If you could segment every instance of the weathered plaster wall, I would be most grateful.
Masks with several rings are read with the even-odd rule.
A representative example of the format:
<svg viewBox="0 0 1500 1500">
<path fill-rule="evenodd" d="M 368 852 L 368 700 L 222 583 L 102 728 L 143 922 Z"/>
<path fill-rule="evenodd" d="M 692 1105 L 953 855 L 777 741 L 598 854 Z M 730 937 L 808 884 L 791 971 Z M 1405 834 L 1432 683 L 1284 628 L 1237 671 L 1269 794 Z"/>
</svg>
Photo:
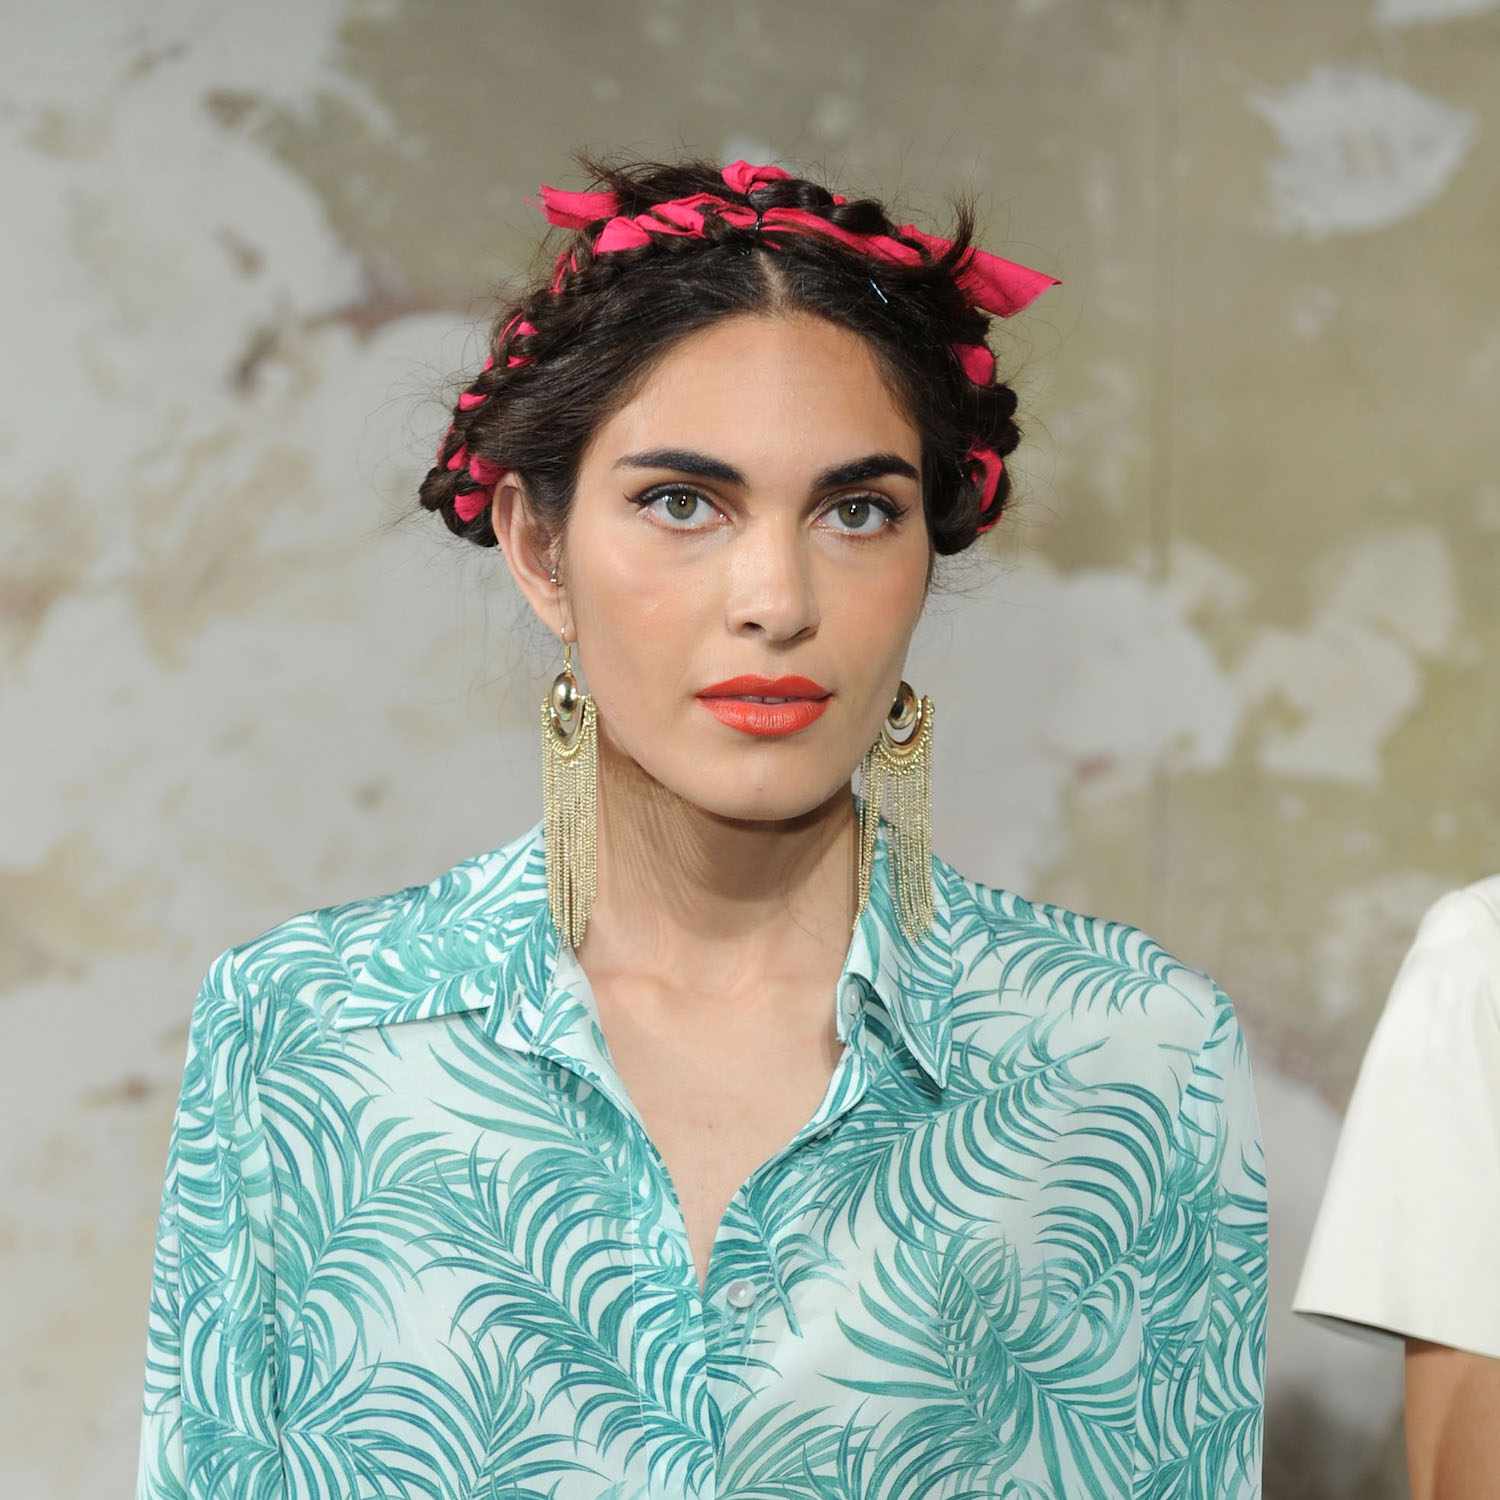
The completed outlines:
<svg viewBox="0 0 1500 1500">
<path fill-rule="evenodd" d="M 0 985 L 9 1055 L 0 1246 L 9 1373 L 1 1470 L 7 1495 L 117 1494 L 133 1469 L 151 1232 L 189 1002 L 212 954 L 303 907 L 393 888 L 511 835 L 537 815 L 533 709 L 554 666 L 495 564 L 404 509 L 445 417 L 436 393 L 471 358 L 492 282 L 524 267 L 541 221 L 523 201 L 541 179 L 567 184 L 573 145 L 783 159 L 939 213 L 950 189 L 979 189 L 991 248 L 1058 271 L 1066 282 L 1000 342 L 1030 413 L 1021 508 L 924 622 L 911 677 L 943 705 L 936 817 L 940 850 L 977 877 L 1143 925 L 1235 995 L 1255 1047 L 1273 1175 L 1274 1271 L 1268 1495 L 1377 1498 L 1401 1494 L 1396 1355 L 1299 1326 L 1284 1312 L 1360 1050 L 1422 907 L 1443 890 L 1500 867 L 1497 386 L 1500 382 L 1500 6 L 1480 0 L 862 2 L 438 4 L 312 0 L 248 6 L 67 2 L 7 11 L 0 122 L 7 228 L 0 245 L 8 390 L 1 430 Z"/>
</svg>

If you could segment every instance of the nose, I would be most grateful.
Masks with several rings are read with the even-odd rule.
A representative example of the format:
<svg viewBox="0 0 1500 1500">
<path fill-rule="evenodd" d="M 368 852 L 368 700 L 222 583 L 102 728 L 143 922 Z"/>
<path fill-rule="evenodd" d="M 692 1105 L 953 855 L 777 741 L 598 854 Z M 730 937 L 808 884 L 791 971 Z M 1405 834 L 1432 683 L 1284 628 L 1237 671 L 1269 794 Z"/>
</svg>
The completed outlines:
<svg viewBox="0 0 1500 1500">
<path fill-rule="evenodd" d="M 816 631 L 821 616 L 811 548 L 800 527 L 793 520 L 790 524 L 770 523 L 750 527 L 737 538 L 732 551 L 726 609 L 728 627 L 734 634 L 760 634 L 773 641 L 786 642 Z"/>
</svg>

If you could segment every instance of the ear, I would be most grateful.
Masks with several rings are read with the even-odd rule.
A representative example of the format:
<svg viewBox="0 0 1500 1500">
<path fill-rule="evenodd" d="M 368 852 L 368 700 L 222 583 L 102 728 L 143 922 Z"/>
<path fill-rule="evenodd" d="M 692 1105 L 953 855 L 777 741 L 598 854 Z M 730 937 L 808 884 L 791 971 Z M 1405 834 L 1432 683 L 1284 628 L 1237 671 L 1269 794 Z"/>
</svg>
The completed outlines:
<svg viewBox="0 0 1500 1500">
<path fill-rule="evenodd" d="M 564 641 L 574 639 L 572 619 L 561 580 L 554 584 L 550 575 L 554 563 L 560 567 L 560 548 L 538 519 L 522 482 L 514 471 L 507 471 L 495 485 L 491 519 L 494 532 L 516 584 L 540 620 Z"/>
</svg>

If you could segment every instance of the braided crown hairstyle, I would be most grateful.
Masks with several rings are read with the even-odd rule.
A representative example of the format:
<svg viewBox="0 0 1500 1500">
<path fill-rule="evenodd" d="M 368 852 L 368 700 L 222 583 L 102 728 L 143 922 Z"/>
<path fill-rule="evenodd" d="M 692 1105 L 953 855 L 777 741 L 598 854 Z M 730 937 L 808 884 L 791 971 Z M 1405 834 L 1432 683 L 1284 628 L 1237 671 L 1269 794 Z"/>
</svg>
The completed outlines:
<svg viewBox="0 0 1500 1500">
<path fill-rule="evenodd" d="M 594 432 L 633 395 L 659 361 L 683 338 L 733 315 L 802 313 L 822 318 L 865 338 L 897 400 L 921 435 L 924 507 L 934 554 L 949 555 L 970 547 L 980 530 L 982 495 L 963 459 L 970 444 L 986 445 L 1003 458 L 1019 443 L 1015 392 L 992 376 L 981 385 L 964 372 L 950 345 L 984 343 L 991 319 L 967 300 L 954 276 L 975 233 L 973 209 L 960 201 L 949 251 L 916 264 L 877 263 L 824 234 L 776 231 L 776 249 L 762 243 L 756 227 L 738 228 L 708 211 L 702 237 L 655 233 L 640 247 L 594 254 L 602 220 L 570 233 L 551 274 L 499 309 L 491 328 L 486 368 L 458 397 L 449 431 L 420 488 L 421 505 L 439 513 L 452 531 L 481 546 L 497 545 L 487 495 L 474 492 L 507 469 L 519 475 L 538 521 L 556 538 L 567 519 L 581 457 Z M 623 216 L 645 213 L 657 204 L 701 192 L 737 201 L 712 161 L 628 162 L 580 154 L 575 158 L 599 188 L 615 192 Z M 881 203 L 870 197 L 841 201 L 817 182 L 793 177 L 757 185 L 737 199 L 758 215 L 775 206 L 811 211 L 843 230 L 900 236 Z M 982 519 L 988 527 L 1009 502 L 1010 479 L 1004 472 Z"/>
</svg>

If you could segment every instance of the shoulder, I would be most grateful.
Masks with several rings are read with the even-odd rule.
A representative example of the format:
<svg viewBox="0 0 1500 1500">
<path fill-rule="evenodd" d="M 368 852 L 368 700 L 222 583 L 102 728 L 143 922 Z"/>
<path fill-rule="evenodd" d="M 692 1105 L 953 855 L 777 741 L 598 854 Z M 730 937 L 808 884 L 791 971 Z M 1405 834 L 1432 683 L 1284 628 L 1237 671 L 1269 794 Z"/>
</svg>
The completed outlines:
<svg viewBox="0 0 1500 1500">
<path fill-rule="evenodd" d="M 945 873 L 952 941 L 961 968 L 952 1011 L 955 1036 L 976 1046 L 988 1073 L 1032 1090 L 1044 1075 L 1053 1089 L 1068 1086 L 1074 1133 L 1095 1133 L 1112 1148 L 1129 1140 L 1147 1158 L 1194 1163 L 1193 1172 L 1237 1174 L 1239 1201 L 1252 1208 L 1263 1195 L 1261 1133 L 1250 1050 L 1233 1002 L 1212 976 L 1180 959 L 1149 932 L 1131 923 L 1032 899 L 960 875 L 951 869 Z"/>
<path fill-rule="evenodd" d="M 1193 1054 L 1214 1045 L 1214 1038 L 1238 1029 L 1233 1002 L 1210 975 L 1180 959 L 1150 933 L 1131 923 L 1035 899 L 974 879 L 939 861 L 953 945 L 959 968 L 958 994 L 991 994 L 1005 1007 L 1069 1018 L 1115 1037 Z"/>
<path fill-rule="evenodd" d="M 1295 1311 L 1345 1327 L 1366 1328 L 1500 1356 L 1500 1297 L 1493 1272 L 1495 1242 L 1500 1233 L 1500 1146 L 1496 1102 L 1500 1095 L 1500 876 L 1447 892 L 1426 908 L 1361 1062 L 1347 1109 L 1293 1304 Z"/>
<path fill-rule="evenodd" d="M 305 1021 L 321 1027 L 333 1010 L 359 988 L 371 958 L 399 943 L 408 957 L 423 940 L 481 924 L 489 933 L 503 934 L 508 910 L 524 907 L 529 918 L 538 888 L 545 894 L 539 823 L 495 848 L 467 855 L 426 880 L 297 912 L 220 952 L 208 967 L 195 1005 L 195 1019 L 208 1014 L 222 1027 L 227 1013 L 237 1013 L 252 1034 L 273 1021 L 280 1026 Z"/>
<path fill-rule="evenodd" d="M 1412 1143 L 1424 1129 L 1444 1136 L 1456 1131 L 1474 1141 L 1494 1140 L 1494 1096 L 1500 1077 L 1500 881 L 1493 877 L 1444 894 L 1428 907 L 1396 975 L 1363 1057 L 1346 1113 L 1343 1135 L 1352 1140 L 1401 1137 L 1400 1153 L 1415 1160 Z"/>
<path fill-rule="evenodd" d="M 1420 922 L 1413 947 L 1446 949 L 1454 953 L 1472 953 L 1482 960 L 1493 960 L 1500 951 L 1500 873 L 1447 892 L 1427 908 Z"/>
<path fill-rule="evenodd" d="M 1418 1012 L 1430 1020 L 1436 1011 L 1457 1009 L 1469 1013 L 1479 1011 L 1500 1025 L 1500 875 L 1494 875 L 1448 892 L 1427 907 L 1393 985 L 1385 1015 L 1398 1019 L 1400 1012 Z"/>
</svg>

